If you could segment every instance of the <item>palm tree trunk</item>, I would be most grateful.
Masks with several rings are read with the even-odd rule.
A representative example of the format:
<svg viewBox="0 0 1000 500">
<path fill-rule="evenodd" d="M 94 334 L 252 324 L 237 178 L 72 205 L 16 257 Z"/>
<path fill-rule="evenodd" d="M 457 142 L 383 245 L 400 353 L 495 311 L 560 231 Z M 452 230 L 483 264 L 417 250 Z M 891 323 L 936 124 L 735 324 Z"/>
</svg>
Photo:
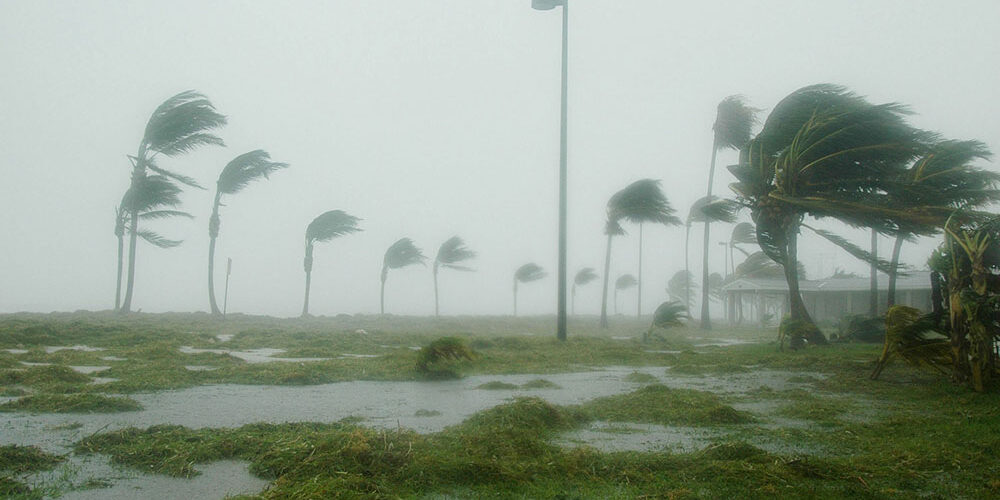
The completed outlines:
<svg viewBox="0 0 1000 500">
<path fill-rule="evenodd" d="M 688 313 L 690 315 L 691 301 L 690 293 L 691 287 L 690 279 L 691 275 L 689 269 L 689 238 L 691 225 L 686 223 L 685 246 L 685 289 L 686 301 L 685 305 Z"/>
<path fill-rule="evenodd" d="M 574 283 L 571 288 L 571 314 L 575 316 L 575 304 L 576 288 L 576 284 Z"/>
<path fill-rule="evenodd" d="M 895 305 L 895 299 L 899 257 L 901 247 L 903 243 L 904 239 L 902 234 L 898 235 L 897 236 L 893 247 L 891 259 L 891 267 L 889 275 L 887 295 L 887 310 Z"/>
<path fill-rule="evenodd" d="M 438 282 L 438 272 L 439 266 L 437 261 L 435 261 L 433 269 L 434 292 L 435 306 L 435 316 L 438 317 L 439 315 L 439 305 Z"/>
<path fill-rule="evenodd" d="M 387 280 L 387 276 L 388 272 L 387 268 L 383 267 L 381 278 L 380 301 L 380 314 L 383 315 L 385 314 L 384 302 L 384 298 L 385 284 Z"/>
<path fill-rule="evenodd" d="M 878 315 L 878 288 L 877 265 L 873 260 L 878 258 L 877 249 L 877 232 L 873 227 L 871 230 L 871 251 L 873 262 L 870 265 L 870 316 L 874 318 Z"/>
<path fill-rule="evenodd" d="M 117 311 L 120 309 L 121 301 L 121 293 L 123 269 L 124 249 L 124 234 L 118 234 L 117 237 L 118 243 L 117 266 L 117 270 L 116 289 L 114 310 Z"/>
<path fill-rule="evenodd" d="M 813 329 L 808 329 L 806 339 L 809 343 L 820 345 L 827 343 L 826 339 L 815 325 L 804 304 L 799 287 L 797 248 L 797 238 L 799 231 L 799 222 L 793 222 L 786 229 L 786 260 L 784 264 L 784 272 L 789 290 L 790 318 L 807 322 L 813 325 Z"/>
<path fill-rule="evenodd" d="M 607 315 L 608 288 L 609 284 L 610 262 L 610 255 L 613 235 L 609 234 L 607 235 L 606 256 L 604 270 L 602 294 L 602 303 L 601 310 L 600 327 L 605 330 L 609 327 Z"/>
<path fill-rule="evenodd" d="M 305 317 L 309 315 L 309 301 L 311 281 L 311 272 L 313 261 L 313 248 L 311 243 L 307 243 L 305 252 L 304 263 L 304 268 L 306 276 L 305 287 L 304 306 L 303 304 L 302 316 Z"/>
<path fill-rule="evenodd" d="M 704 226 L 703 249 L 703 268 L 701 288 L 701 315 L 700 328 L 703 330 L 712 330 L 711 324 L 709 306 L 709 289 L 708 285 L 709 281 L 708 257 L 710 233 L 710 223 L 706 220 Z"/>
<path fill-rule="evenodd" d="M 216 316 L 221 316 L 222 312 L 218 307 L 214 291 L 214 258 L 216 242 L 220 227 L 219 208 L 221 196 L 221 192 L 217 191 L 213 207 L 213 211 L 209 221 L 209 233 L 210 239 L 208 261 L 208 288 L 210 304 L 210 313 Z"/>
<path fill-rule="evenodd" d="M 516 318 L 517 314 L 517 293 L 518 289 L 516 276 L 513 285 L 513 309 L 514 315 Z"/>
<path fill-rule="evenodd" d="M 130 218 L 129 257 L 125 297 L 119 312 L 128 314 L 131 310 L 131 306 L 134 288 L 135 266 L 138 232 L 138 211 L 134 210 L 130 212 Z"/>
<path fill-rule="evenodd" d="M 642 261 L 643 239 L 643 225 L 640 221 L 639 226 L 639 250 L 638 263 L 637 286 L 637 318 L 641 318 L 642 288 Z"/>
<path fill-rule="evenodd" d="M 618 310 L 618 289 L 616 286 L 613 297 L 614 305 L 614 315 L 618 315 L 619 311 Z"/>
</svg>

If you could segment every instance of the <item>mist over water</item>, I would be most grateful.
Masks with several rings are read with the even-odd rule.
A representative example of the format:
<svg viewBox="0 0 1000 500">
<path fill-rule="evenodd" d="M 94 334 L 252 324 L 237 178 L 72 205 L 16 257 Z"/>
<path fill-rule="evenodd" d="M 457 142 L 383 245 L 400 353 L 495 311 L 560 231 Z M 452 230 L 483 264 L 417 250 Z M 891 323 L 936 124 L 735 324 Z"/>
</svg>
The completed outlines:
<svg viewBox="0 0 1000 500">
<path fill-rule="evenodd" d="M 164 250 L 139 243 L 134 308 L 152 312 L 207 310 L 207 229 L 216 178 L 229 159 L 258 148 L 290 166 L 224 200 L 216 257 L 216 295 L 222 301 L 226 258 L 233 258 L 228 310 L 291 317 L 302 311 L 304 235 L 307 224 L 322 212 L 339 209 L 361 218 L 362 232 L 315 245 L 310 303 L 314 315 L 378 313 L 382 255 L 393 242 L 407 236 L 432 259 L 443 241 L 457 234 L 478 254 L 471 273 L 443 270 L 439 276 L 442 314 L 511 314 L 514 270 L 532 261 L 549 271 L 548 278 L 518 287 L 518 314 L 551 314 L 555 311 L 560 15 L 532 10 L 528 2 L 394 1 L 372 2 L 109 4 L 10 1 L 0 4 L 0 201 L 3 257 L 0 261 L 0 312 L 112 308 L 116 257 L 114 209 L 129 184 L 130 164 L 150 114 L 164 99 L 189 88 L 204 93 L 230 122 L 218 132 L 227 144 L 160 161 L 160 166 L 194 177 L 208 190 L 184 189 L 182 208 L 196 218 L 147 223 L 166 237 L 185 240 L 179 248 Z M 992 95 L 1000 80 L 1000 41 L 994 31 L 1000 5 L 992 1 L 964 1 L 960 8 L 936 2 L 894 1 L 845 7 L 773 1 L 762 6 L 712 2 L 682 4 L 649 0 L 577 2 L 569 18 L 569 273 L 603 264 L 605 204 L 613 193 L 640 177 L 658 179 L 679 217 L 705 192 L 715 106 L 725 95 L 742 94 L 765 114 L 782 97 L 805 84 L 840 83 L 876 102 L 899 101 L 913 108 L 912 124 L 957 139 L 978 139 L 1000 152 L 1000 105 Z M 666 280 L 684 267 L 684 228 L 647 225 L 644 232 L 643 310 L 650 313 L 666 296 Z M 434 311 L 431 265 L 392 270 L 385 288 L 386 313 L 426 316 Z M 827 276 L 837 267 L 864 274 L 867 266 L 817 238 L 803 238 L 799 253 L 811 277 Z M 611 278 L 638 271 L 637 227 L 625 226 L 629 234 L 614 240 Z M 598 281 L 577 291 L 577 313 L 598 314 L 601 288 Z M 713 272 L 722 272 L 722 242 L 733 226 L 714 224 L 709 259 Z M 720 151 L 714 193 L 729 197 L 727 165 L 737 160 L 735 151 Z M 902 262 L 922 268 L 934 239 L 903 246 Z M 700 275 L 701 228 L 691 232 L 691 270 Z M 635 289 L 620 293 L 620 311 L 635 313 Z M 867 232 L 821 223 L 866 245 Z M 892 243 L 885 238 L 879 252 L 886 256 Z"/>
</svg>

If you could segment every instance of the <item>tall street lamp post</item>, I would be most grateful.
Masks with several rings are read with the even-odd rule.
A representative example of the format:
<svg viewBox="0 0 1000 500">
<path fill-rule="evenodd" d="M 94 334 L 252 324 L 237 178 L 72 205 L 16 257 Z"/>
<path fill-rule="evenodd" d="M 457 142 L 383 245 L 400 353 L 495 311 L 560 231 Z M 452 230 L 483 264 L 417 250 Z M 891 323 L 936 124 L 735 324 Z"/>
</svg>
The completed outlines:
<svg viewBox="0 0 1000 500">
<path fill-rule="evenodd" d="M 562 6 L 562 51 L 560 149 L 559 192 L 559 224 L 558 247 L 558 268 L 557 277 L 558 281 L 557 302 L 557 339 L 565 341 L 567 337 L 567 165 L 567 71 L 568 9 L 568 0 L 532 0 L 532 8 L 536 10 L 550 10 L 558 6 Z"/>
</svg>

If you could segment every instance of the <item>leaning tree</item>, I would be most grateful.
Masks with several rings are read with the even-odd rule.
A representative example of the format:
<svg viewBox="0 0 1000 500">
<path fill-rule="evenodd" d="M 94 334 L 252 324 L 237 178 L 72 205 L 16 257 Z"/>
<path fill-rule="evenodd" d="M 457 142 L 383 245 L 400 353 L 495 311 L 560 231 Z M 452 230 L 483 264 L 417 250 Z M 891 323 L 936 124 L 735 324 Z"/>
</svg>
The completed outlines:
<svg viewBox="0 0 1000 500">
<path fill-rule="evenodd" d="M 706 198 L 711 201 L 714 179 L 714 175 L 717 152 L 721 149 L 732 149 L 739 150 L 750 140 L 752 128 L 757 121 L 756 114 L 759 110 L 748 105 L 744 97 L 739 95 L 733 95 L 725 98 L 718 104 L 716 120 L 713 125 L 713 142 Z M 704 221 L 703 244 L 703 260 L 702 283 L 707 283 L 709 278 L 708 261 L 711 218 Z M 703 286 L 702 291 L 701 319 L 700 326 L 704 329 L 711 329 L 709 309 L 709 295 L 707 287 Z"/>
<path fill-rule="evenodd" d="M 324 213 L 317 217 L 308 225 L 305 235 L 305 255 L 303 263 L 306 276 L 304 302 L 302 314 L 303 318 L 309 316 L 309 302 L 311 279 L 311 273 L 313 265 L 313 252 L 314 244 L 318 242 L 325 242 L 337 237 L 361 231 L 357 224 L 361 219 L 350 215 L 340 210 L 333 210 Z"/>
<path fill-rule="evenodd" d="M 213 134 L 213 130 L 225 125 L 227 118 L 217 112 L 208 99 L 194 91 L 186 91 L 169 98 L 154 111 L 147 124 L 136 155 L 128 157 L 132 164 L 130 189 L 139 187 L 151 172 L 188 186 L 200 187 L 194 179 L 162 168 L 157 162 L 160 157 L 173 157 L 189 152 L 206 145 L 224 145 L 222 140 Z M 133 298 L 137 240 L 140 234 L 138 209 L 133 207 L 128 213 L 129 259 L 125 297 L 119 310 L 124 313 L 130 312 Z"/>
<path fill-rule="evenodd" d="M 517 296 L 519 283 L 527 283 L 540 280 L 548 275 L 542 267 L 534 263 L 528 263 L 521 266 L 515 271 L 513 281 L 513 294 L 514 316 L 517 316 Z"/>
<path fill-rule="evenodd" d="M 438 273 L 440 268 L 451 269 L 466 272 L 470 272 L 474 270 L 460 263 L 475 258 L 477 254 L 466 246 L 464 241 L 459 236 L 453 236 L 447 240 L 440 246 L 433 265 L 434 296 L 435 298 L 435 316 L 439 315 Z"/>
<path fill-rule="evenodd" d="M 404 237 L 398 240 L 387 249 L 384 255 L 382 268 L 380 277 L 381 281 L 380 296 L 380 314 L 385 314 L 385 303 L 384 299 L 385 285 L 387 280 L 388 274 L 391 269 L 398 269 L 412 265 L 425 263 L 426 259 L 421 250 L 415 246 L 414 242 L 409 238 Z"/>
<path fill-rule="evenodd" d="M 821 84 L 799 89 L 781 101 L 772 111 L 760 133 L 742 149 L 740 163 L 729 168 L 738 181 L 731 185 L 741 203 L 749 208 L 756 227 L 758 244 L 768 257 L 782 265 L 789 290 L 791 320 L 800 326 L 800 334 L 812 343 L 821 344 L 827 342 L 805 308 L 799 288 L 797 240 L 801 229 L 808 228 L 859 257 L 872 260 L 869 253 L 831 233 L 815 229 L 803 222 L 806 216 L 835 218 L 851 226 L 875 228 L 881 232 L 891 232 L 901 220 L 913 223 L 932 220 L 930 212 L 922 208 L 894 206 L 886 193 L 911 160 L 927 146 L 928 134 L 912 127 L 905 122 L 906 108 L 895 103 L 876 105 L 840 86 Z M 879 265 L 888 270 L 888 262 L 880 261 Z"/>
<path fill-rule="evenodd" d="M 709 195 L 696 200 L 689 210 L 685 225 L 685 271 L 689 271 L 689 242 L 691 226 L 695 223 L 704 223 L 707 231 L 708 223 L 715 222 L 734 223 L 737 219 L 738 212 L 741 207 L 733 200 L 723 199 L 713 195 Z M 689 287 L 684 301 L 689 309 L 691 304 Z M 702 284 L 707 283 L 707 274 L 704 274 Z M 702 301 L 707 300 L 703 292 Z M 706 325 L 702 328 L 710 328 L 710 325 Z M 707 257 L 702 260 L 707 261 Z"/>
<path fill-rule="evenodd" d="M 222 205 L 222 196 L 235 194 L 241 191 L 252 182 L 262 178 L 266 178 L 275 171 L 286 168 L 288 164 L 271 161 L 268 153 L 262 150 L 255 150 L 236 157 L 227 164 L 222 171 L 217 181 L 217 187 L 208 229 L 210 236 L 208 258 L 208 288 L 210 304 L 210 312 L 214 315 L 221 315 L 222 311 L 217 306 L 214 290 L 214 257 L 220 226 L 219 209 Z"/>
<path fill-rule="evenodd" d="M 615 290 L 613 299 L 614 303 L 614 311 L 617 316 L 618 313 L 618 295 L 619 291 L 627 290 L 637 286 L 638 282 L 637 278 L 631 274 L 626 273 L 618 277 L 615 282 Z"/>
</svg>

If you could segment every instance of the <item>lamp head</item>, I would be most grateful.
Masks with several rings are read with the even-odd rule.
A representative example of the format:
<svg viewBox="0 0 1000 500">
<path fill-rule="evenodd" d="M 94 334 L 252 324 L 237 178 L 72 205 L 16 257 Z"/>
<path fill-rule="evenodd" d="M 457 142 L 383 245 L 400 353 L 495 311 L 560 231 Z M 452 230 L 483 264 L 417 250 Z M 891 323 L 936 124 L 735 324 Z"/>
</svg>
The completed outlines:
<svg viewBox="0 0 1000 500">
<path fill-rule="evenodd" d="M 565 4 L 565 0 L 532 0 L 532 8 L 536 10 L 551 10 L 557 6 L 561 6 Z"/>
</svg>

